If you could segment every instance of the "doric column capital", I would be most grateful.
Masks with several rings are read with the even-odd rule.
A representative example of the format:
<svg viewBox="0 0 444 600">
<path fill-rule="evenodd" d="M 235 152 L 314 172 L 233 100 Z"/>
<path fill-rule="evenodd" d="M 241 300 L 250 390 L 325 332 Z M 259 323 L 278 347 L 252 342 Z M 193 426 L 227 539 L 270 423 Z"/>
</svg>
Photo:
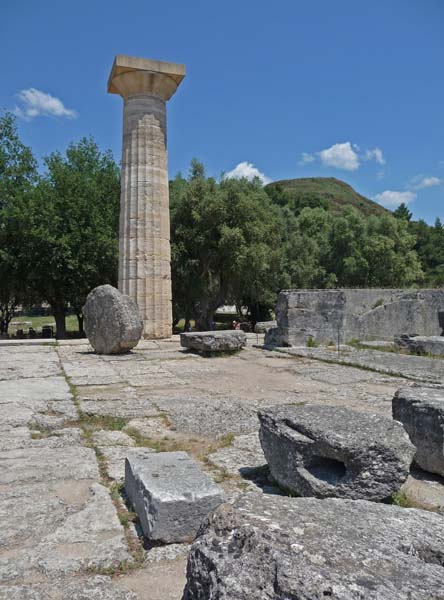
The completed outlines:
<svg viewBox="0 0 444 600">
<path fill-rule="evenodd" d="M 113 66 L 108 81 L 108 92 L 121 95 L 124 99 L 141 94 L 157 96 L 165 101 L 169 99 L 175 92 L 185 75 L 185 67 L 184 65 L 148 59 L 139 58 L 122 55 L 117 55 L 114 61 Z"/>
</svg>

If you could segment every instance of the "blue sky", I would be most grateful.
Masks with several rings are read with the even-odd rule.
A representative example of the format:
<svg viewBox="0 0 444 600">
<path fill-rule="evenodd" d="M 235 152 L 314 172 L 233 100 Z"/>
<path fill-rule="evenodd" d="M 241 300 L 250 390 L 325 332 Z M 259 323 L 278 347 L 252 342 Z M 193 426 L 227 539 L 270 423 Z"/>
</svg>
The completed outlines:
<svg viewBox="0 0 444 600">
<path fill-rule="evenodd" d="M 170 177 L 180 171 L 186 173 L 192 156 L 201 159 L 212 176 L 225 172 L 250 175 L 256 169 L 270 180 L 299 177 L 332 176 L 348 181 L 359 192 L 392 208 L 404 199 L 416 217 L 432 222 L 436 216 L 444 217 L 444 0 L 374 0 L 365 3 L 354 0 L 227 0 L 223 2 L 170 0 L 166 2 L 146 0 L 77 0 L 73 3 L 55 0 L 1 0 L 0 41 L 2 64 L 0 107 L 18 112 L 21 136 L 40 158 L 54 150 L 64 150 L 69 142 L 91 134 L 103 149 L 110 148 L 120 161 L 122 99 L 106 93 L 106 83 L 115 53 L 186 63 L 187 76 L 168 106 L 168 122 Z"/>
</svg>

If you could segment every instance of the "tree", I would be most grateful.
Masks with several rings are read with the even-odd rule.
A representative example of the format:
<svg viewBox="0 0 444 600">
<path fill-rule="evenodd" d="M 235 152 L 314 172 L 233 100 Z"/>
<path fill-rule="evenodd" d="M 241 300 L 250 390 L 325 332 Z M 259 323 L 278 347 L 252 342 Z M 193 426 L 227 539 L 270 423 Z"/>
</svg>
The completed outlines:
<svg viewBox="0 0 444 600">
<path fill-rule="evenodd" d="M 420 280 L 423 275 L 418 257 L 414 249 L 415 237 L 409 230 L 407 221 L 394 218 L 389 215 L 365 217 L 352 206 L 346 206 L 341 214 L 336 216 L 320 208 L 304 208 L 296 219 L 293 229 L 290 233 L 287 253 L 292 286 L 299 287 L 390 287 L 411 285 Z"/>
<path fill-rule="evenodd" d="M 252 313 L 259 314 L 263 305 L 274 305 L 276 295 L 283 283 L 282 270 L 283 261 L 282 244 L 282 232 L 285 228 L 278 207 L 273 206 L 259 181 L 223 179 L 219 182 L 212 178 L 206 178 L 203 165 L 194 159 L 187 181 L 179 176 L 170 183 L 170 194 L 172 245 L 173 305 L 175 312 L 175 322 L 181 315 L 187 319 L 194 317 L 198 330 L 212 329 L 215 310 L 227 301 L 234 302 L 237 306 L 248 305 Z"/>
<path fill-rule="evenodd" d="M 412 216 L 412 212 L 408 209 L 405 203 L 401 203 L 397 209 L 393 213 L 395 217 L 402 220 L 411 221 Z"/>
<path fill-rule="evenodd" d="M 56 151 L 44 160 L 47 170 L 35 190 L 30 211 L 31 220 L 26 242 L 32 274 L 32 285 L 39 295 L 50 303 L 55 319 L 58 339 L 66 336 L 65 319 L 68 303 L 73 306 L 78 318 L 80 332 L 83 324 L 82 308 L 89 291 L 98 285 L 108 283 L 115 285 L 117 276 L 119 198 L 120 191 L 119 170 L 110 152 L 101 153 L 93 140 L 84 138 L 77 144 L 70 144 L 65 157 Z"/>
<path fill-rule="evenodd" d="M 439 287 L 444 285 L 444 230 L 441 221 L 437 217 L 434 227 L 429 226 L 425 221 L 421 220 L 409 223 L 409 232 L 416 237 L 415 250 L 419 258 L 424 272 L 423 285 L 433 287 Z"/>
<path fill-rule="evenodd" d="M 0 333 L 7 333 L 9 324 L 17 307 L 31 299 L 28 277 L 28 261 L 21 260 L 22 254 L 22 243 L 21 234 L 25 227 L 26 213 L 25 207 L 37 179 L 37 165 L 31 150 L 20 141 L 15 118 L 11 113 L 0 116 Z"/>
</svg>

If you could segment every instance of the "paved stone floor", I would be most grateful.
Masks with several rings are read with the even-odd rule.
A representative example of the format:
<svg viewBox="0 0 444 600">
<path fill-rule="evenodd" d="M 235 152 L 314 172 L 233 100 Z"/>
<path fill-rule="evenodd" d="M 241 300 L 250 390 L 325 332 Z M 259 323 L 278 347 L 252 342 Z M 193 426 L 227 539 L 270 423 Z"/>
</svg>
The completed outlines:
<svg viewBox="0 0 444 600">
<path fill-rule="evenodd" d="M 51 345 L 0 345 L 0 600 L 137 600 L 180 600 L 185 578 L 187 545 L 147 548 L 142 545 L 132 513 L 126 509 L 123 485 L 124 458 L 130 454 L 143 455 L 157 451 L 186 450 L 224 487 L 229 497 L 248 489 L 263 493 L 277 493 L 267 474 L 258 438 L 257 408 L 273 404 L 310 401 L 391 415 L 391 398 L 398 387 L 413 384 L 412 379 L 431 381 L 429 375 L 433 371 L 433 384 L 442 381 L 439 361 L 425 358 L 394 369 L 410 379 L 373 371 L 250 347 L 231 357 L 203 358 L 181 350 L 177 339 L 160 342 L 143 342 L 131 354 L 120 356 L 97 356 L 86 343 Z M 366 365 L 378 370 L 376 355 L 369 351 L 371 364 Z"/>
</svg>

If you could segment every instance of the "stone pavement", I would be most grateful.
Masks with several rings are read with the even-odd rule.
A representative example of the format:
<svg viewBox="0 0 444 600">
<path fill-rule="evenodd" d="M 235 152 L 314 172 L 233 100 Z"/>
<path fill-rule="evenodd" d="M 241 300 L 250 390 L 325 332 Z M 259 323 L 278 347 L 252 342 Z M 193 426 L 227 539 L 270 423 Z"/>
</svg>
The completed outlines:
<svg viewBox="0 0 444 600">
<path fill-rule="evenodd" d="M 390 415 L 393 392 L 410 381 L 376 372 L 248 347 L 239 354 L 227 357 L 204 358 L 182 350 L 176 337 L 170 341 L 142 342 L 131 354 L 118 356 L 97 356 L 85 342 L 50 345 L 0 345 L 0 596 L 0 600 L 20 599 L 37 600 L 100 600 L 180 600 L 184 582 L 187 545 L 175 544 L 163 547 L 143 548 L 132 513 L 127 510 L 122 486 L 125 455 L 141 456 L 158 451 L 187 451 L 232 497 L 248 489 L 258 492 L 278 492 L 269 481 L 257 435 L 258 428 L 257 409 L 268 405 L 306 401 Z"/>
<path fill-rule="evenodd" d="M 435 384 L 444 385 L 444 379 L 442 359 L 411 355 L 387 351 L 351 349 L 352 347 L 338 354 L 334 347 L 329 348 L 323 347 L 309 348 L 305 347 L 279 348 L 278 350 L 286 354 L 303 357 L 318 359 L 324 361 L 332 361 L 340 364 L 358 367 L 405 378 L 427 384 Z"/>
</svg>

